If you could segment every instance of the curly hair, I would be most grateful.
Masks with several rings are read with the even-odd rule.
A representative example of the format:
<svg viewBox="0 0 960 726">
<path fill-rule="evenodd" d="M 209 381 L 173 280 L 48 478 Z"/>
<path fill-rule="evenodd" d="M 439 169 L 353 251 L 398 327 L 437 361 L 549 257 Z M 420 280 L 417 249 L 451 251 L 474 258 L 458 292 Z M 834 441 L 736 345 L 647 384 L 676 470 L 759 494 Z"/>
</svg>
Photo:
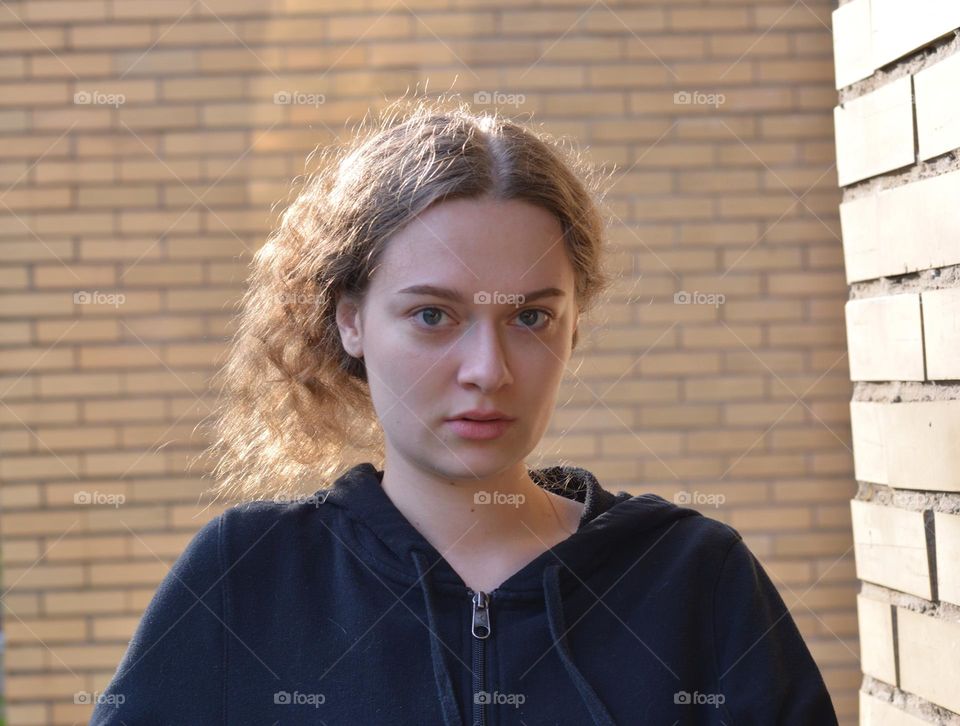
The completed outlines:
<svg viewBox="0 0 960 726">
<path fill-rule="evenodd" d="M 606 224 L 601 212 L 602 174 L 564 140 L 493 113 L 475 113 L 463 100 L 417 98 L 393 100 L 373 119 L 368 111 L 347 143 L 314 150 L 306 160 L 319 159 L 316 169 L 294 179 L 289 205 L 262 248 L 255 255 L 226 362 L 213 379 L 221 392 L 212 416 L 212 444 L 200 455 L 214 458 L 215 495 L 237 500 L 294 497 L 323 488 L 358 455 L 382 463 L 385 442 L 370 397 L 364 361 L 348 354 L 342 346 L 336 319 L 336 304 L 342 294 L 363 297 L 390 237 L 430 206 L 448 199 L 489 197 L 499 200 L 524 200 L 548 210 L 561 222 L 567 252 L 575 274 L 575 301 L 581 314 L 589 311 L 613 281 L 601 264 Z"/>
</svg>

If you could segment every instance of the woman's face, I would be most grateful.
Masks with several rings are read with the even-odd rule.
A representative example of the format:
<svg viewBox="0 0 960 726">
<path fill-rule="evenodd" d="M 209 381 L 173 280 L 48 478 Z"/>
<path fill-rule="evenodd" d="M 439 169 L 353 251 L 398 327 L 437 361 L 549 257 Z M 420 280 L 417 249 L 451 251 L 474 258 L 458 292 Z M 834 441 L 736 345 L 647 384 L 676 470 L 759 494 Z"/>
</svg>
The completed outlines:
<svg viewBox="0 0 960 726">
<path fill-rule="evenodd" d="M 364 358 L 373 405 L 384 430 L 388 461 L 395 453 L 414 466 L 447 478 L 483 478 L 521 462 L 536 447 L 549 423 L 565 365 L 569 358 L 577 315 L 574 293 L 574 272 L 566 252 L 559 221 L 548 211 L 524 201 L 496 201 L 485 198 L 448 200 L 430 207 L 389 240 L 360 308 L 345 298 L 338 303 L 337 316 L 345 351 Z M 498 435 L 488 438 L 470 437 L 471 423 L 452 423 L 447 420 L 472 409 L 496 409 L 514 420 Z M 423 289 L 427 286 L 448 290 L 457 300 Z M 532 292 L 555 287 L 550 293 L 533 299 Z"/>
</svg>

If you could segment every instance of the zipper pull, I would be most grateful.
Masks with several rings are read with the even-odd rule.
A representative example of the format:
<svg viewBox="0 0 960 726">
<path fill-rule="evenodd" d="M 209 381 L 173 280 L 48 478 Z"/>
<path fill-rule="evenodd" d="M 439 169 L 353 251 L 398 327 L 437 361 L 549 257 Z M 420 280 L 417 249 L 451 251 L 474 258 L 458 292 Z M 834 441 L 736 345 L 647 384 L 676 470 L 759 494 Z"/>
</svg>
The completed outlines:
<svg viewBox="0 0 960 726">
<path fill-rule="evenodd" d="M 474 594 L 472 600 L 473 606 L 472 629 L 472 633 L 476 638 L 483 639 L 488 638 L 491 632 L 489 609 L 489 599 L 487 593 L 480 591 Z"/>
</svg>

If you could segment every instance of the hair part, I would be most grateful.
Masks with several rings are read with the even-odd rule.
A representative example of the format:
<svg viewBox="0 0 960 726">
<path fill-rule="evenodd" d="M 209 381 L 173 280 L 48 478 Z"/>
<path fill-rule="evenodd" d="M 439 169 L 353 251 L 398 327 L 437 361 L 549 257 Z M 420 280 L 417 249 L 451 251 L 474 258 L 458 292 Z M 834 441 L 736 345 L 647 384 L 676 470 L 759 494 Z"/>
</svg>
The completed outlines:
<svg viewBox="0 0 960 726">
<path fill-rule="evenodd" d="M 346 144 L 313 150 L 307 160 L 318 159 L 316 170 L 294 180 L 293 199 L 263 247 L 255 253 L 226 363 L 213 379 L 220 396 L 211 418 L 212 443 L 201 455 L 214 459 L 215 496 L 236 500 L 295 497 L 324 488 L 359 455 L 381 463 L 384 449 L 383 435 L 370 396 L 364 362 L 343 350 L 336 318 L 336 305 L 343 294 L 362 301 L 390 238 L 431 205 L 450 199 L 488 197 L 497 200 L 524 200 L 549 211 L 558 219 L 575 278 L 575 302 L 581 315 L 592 309 L 612 281 L 601 265 L 606 224 L 599 210 L 603 194 L 602 175 L 565 141 L 494 113 L 476 113 L 462 100 L 415 98 L 392 101 L 376 117 L 366 116 Z"/>
</svg>

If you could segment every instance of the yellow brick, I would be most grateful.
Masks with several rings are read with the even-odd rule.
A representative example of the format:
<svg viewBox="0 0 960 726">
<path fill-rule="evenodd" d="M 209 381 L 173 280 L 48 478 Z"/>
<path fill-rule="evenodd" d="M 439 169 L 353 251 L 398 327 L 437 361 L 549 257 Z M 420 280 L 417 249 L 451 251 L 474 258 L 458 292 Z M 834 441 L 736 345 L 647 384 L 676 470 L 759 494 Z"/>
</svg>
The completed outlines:
<svg viewBox="0 0 960 726">
<path fill-rule="evenodd" d="M 58 375 L 43 375 L 38 378 L 39 388 L 41 396 L 48 397 L 94 395 L 94 396 L 116 394 L 120 392 L 120 375 L 110 373 L 88 374 L 73 373 Z"/>
<path fill-rule="evenodd" d="M 81 181 L 91 183 L 112 180 L 114 163 L 107 161 L 80 161 L 60 162 L 45 159 L 43 164 L 37 166 L 33 171 L 39 184 L 46 184 L 56 182 L 64 182 L 77 183 Z"/>
<path fill-rule="evenodd" d="M 5 567 L 14 565 L 23 564 L 29 565 L 38 560 L 43 554 L 38 541 L 34 540 L 8 540 L 4 542 L 2 550 L 3 563 Z"/>
<path fill-rule="evenodd" d="M 414 16 L 414 33 L 419 37 L 437 36 L 444 38 L 459 36 L 486 35 L 492 35 L 496 32 L 497 20 L 495 12 L 475 13 L 458 11 L 449 13 L 442 13 L 418 14 Z M 332 23 L 337 20 L 335 16 L 330 18 Z"/>
<path fill-rule="evenodd" d="M 129 345 L 107 346 L 100 346 L 94 347 L 84 346 L 79 349 L 79 357 L 80 367 L 84 369 L 93 369 L 108 366 L 112 368 L 156 367 L 163 365 L 158 359 L 156 353 L 142 346 L 137 341 Z"/>
<path fill-rule="evenodd" d="M 148 584 L 159 583 L 168 570 L 168 566 L 164 563 L 151 558 L 147 561 L 119 564 L 92 563 L 89 567 L 90 577 L 91 586 L 139 584 Z"/>
<path fill-rule="evenodd" d="M 18 315 L 42 316 L 65 315 L 71 314 L 74 304 L 72 293 L 64 291 L 55 293 L 31 293 L 3 295 L 0 299 L 0 303 L 6 311 L 16 311 Z"/>
<path fill-rule="evenodd" d="M 51 587 L 60 587 L 79 586 L 84 584 L 84 568 L 78 565 L 61 565 L 53 566 L 40 563 L 27 568 L 11 567 L 4 573 L 9 582 L 16 582 L 19 589 L 45 589 Z M 52 534 L 56 532 L 48 526 L 46 531 Z"/>
<path fill-rule="evenodd" d="M 714 32 L 719 30 L 740 29 L 745 29 L 751 26 L 748 8 L 712 9 L 697 8 L 693 9 L 669 8 L 668 13 L 668 28 L 672 30 L 700 30 Z M 773 21 L 760 24 L 765 28 L 773 25 Z"/>
<path fill-rule="evenodd" d="M 149 207 L 158 205 L 158 195 L 156 187 L 148 186 L 105 186 L 87 185 L 78 189 L 78 198 L 77 203 L 79 207 L 96 208 Z"/>
<path fill-rule="evenodd" d="M 68 287 L 72 289 L 84 289 L 91 286 L 103 286 L 108 287 L 116 284 L 116 273 L 114 265 L 94 265 L 72 264 L 68 267 L 60 264 L 52 264 L 48 265 L 37 265 L 34 269 L 34 279 L 37 287 Z"/>
<path fill-rule="evenodd" d="M 58 78 L 76 80 L 77 75 L 82 78 L 87 77 L 108 76 L 113 72 L 112 60 L 109 53 L 77 53 L 61 51 L 55 55 L 35 55 L 30 58 L 32 76 L 39 78 Z"/>
<path fill-rule="evenodd" d="M 70 546 L 54 548 L 48 552 L 46 556 L 51 562 L 88 561 L 94 558 L 113 558 L 125 552 L 125 547 L 128 537 L 96 537 L 88 536 L 74 537 L 70 536 L 64 542 Z M 75 491 L 78 486 L 74 486 Z"/>
<path fill-rule="evenodd" d="M 217 77 L 180 78 L 163 79 L 160 81 L 161 91 L 161 98 L 165 101 L 187 101 L 225 99 L 231 98 L 240 99 L 244 98 L 244 79 L 240 77 L 229 77 L 219 76 Z"/>
<path fill-rule="evenodd" d="M 152 232 L 160 235 L 177 234 L 197 234 L 200 230 L 200 213 L 197 206 L 190 210 L 182 209 L 168 210 L 140 211 L 123 210 L 119 212 L 120 230 L 123 234 L 140 234 Z"/>
<path fill-rule="evenodd" d="M 457 62 L 458 49 L 442 44 L 432 37 L 421 42 L 381 42 L 369 47 L 369 63 L 371 67 L 376 68 L 387 66 L 407 65 L 413 62 L 417 65 L 450 64 Z"/>
<path fill-rule="evenodd" d="M 83 25 L 71 26 L 68 31 L 70 45 L 74 48 L 117 48 L 130 47 L 147 48 L 151 46 L 153 30 L 149 24 L 129 24 L 111 23 L 104 25 Z"/>
<path fill-rule="evenodd" d="M 434 28 L 434 20 L 431 16 L 419 21 L 413 17 L 406 17 L 402 14 L 390 14 L 379 16 L 372 15 L 362 16 L 331 16 L 326 22 L 326 28 L 318 27 L 315 31 L 316 37 L 325 36 L 331 40 L 353 42 L 362 37 L 364 41 L 377 40 L 388 38 L 403 38 L 412 36 L 415 26 L 423 24 L 432 29 L 441 37 L 445 36 Z M 299 19 L 292 19 L 288 21 L 294 27 L 303 21 Z M 287 37 L 287 32 L 283 32 L 282 36 Z"/>
<path fill-rule="evenodd" d="M 166 455 L 162 453 L 138 451 L 140 452 L 123 452 L 115 454 L 103 454 L 95 453 L 86 457 L 84 471 L 85 475 L 102 476 L 123 476 L 141 474 L 166 473 L 168 469 Z"/>
<path fill-rule="evenodd" d="M 36 618 L 22 618 L 14 619 L 5 623 L 5 633 L 7 641 L 12 644 L 22 643 L 27 644 L 39 641 L 50 643 L 80 641 L 86 639 L 86 624 L 84 618 L 64 618 L 54 619 L 46 617 Z"/>
<path fill-rule="evenodd" d="M 136 616 L 127 616 L 129 617 L 92 618 L 93 632 L 93 638 L 97 640 L 115 640 L 119 639 L 128 640 L 132 637 L 136 628 L 140 621 L 140 617 Z"/>
<path fill-rule="evenodd" d="M 49 700 L 53 701 L 63 698 L 64 693 L 72 693 L 77 690 L 77 677 L 69 673 L 65 675 L 52 674 L 13 676 L 4 680 L 4 695 L 8 703 L 22 700 L 26 701 Z"/>
<path fill-rule="evenodd" d="M 158 263 L 144 261 L 132 267 L 128 267 L 123 273 L 123 281 L 125 285 L 134 286 L 171 286 L 175 287 L 180 286 L 201 284 L 203 277 L 203 270 L 200 265 L 194 264 Z"/>
<path fill-rule="evenodd" d="M 112 612 L 121 612 L 125 609 L 126 596 L 124 590 L 99 590 L 87 589 L 83 591 L 69 592 L 50 591 L 44 595 L 45 611 L 53 615 L 78 613 L 85 614 Z"/>
<path fill-rule="evenodd" d="M 95 341 L 116 340 L 119 336 L 119 324 L 114 320 L 79 319 L 75 318 L 68 320 L 37 321 L 36 325 L 38 342 L 50 344 L 55 342 L 66 343 L 81 341 Z"/>
<path fill-rule="evenodd" d="M 16 29 L 12 29 L 0 31 L 0 46 L 9 52 L 23 51 L 50 52 L 64 49 L 66 36 L 65 30 L 54 28 L 34 28 L 31 33 L 24 32 L 18 21 Z M 2 92 L 5 98 L 10 98 Z"/>
<path fill-rule="evenodd" d="M 78 476 L 80 468 L 80 457 L 76 454 L 69 454 L 65 452 L 56 452 L 43 449 L 44 454 L 33 456 L 8 456 L 0 461 L 0 476 L 8 480 L 22 480 L 46 477 L 53 477 Z"/>
</svg>

